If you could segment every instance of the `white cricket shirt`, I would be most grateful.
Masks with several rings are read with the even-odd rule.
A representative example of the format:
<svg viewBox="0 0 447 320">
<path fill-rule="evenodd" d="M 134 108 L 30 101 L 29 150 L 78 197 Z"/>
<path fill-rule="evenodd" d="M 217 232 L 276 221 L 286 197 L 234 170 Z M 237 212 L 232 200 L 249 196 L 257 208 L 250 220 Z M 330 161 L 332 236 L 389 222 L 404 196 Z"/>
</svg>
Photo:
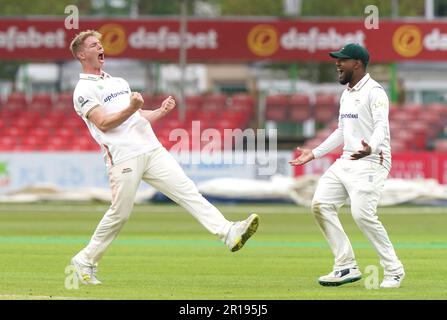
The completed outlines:
<svg viewBox="0 0 447 320">
<path fill-rule="evenodd" d="M 389 110 L 389 101 L 386 93 L 382 86 L 370 77 L 368 73 L 352 88 L 347 87 L 344 91 L 340 99 L 340 107 L 338 128 L 322 143 L 312 151 L 315 157 L 318 158 L 323 156 L 343 143 L 344 144 L 343 151 L 341 158 L 346 159 L 351 159 L 351 155 L 356 152 L 363 149 L 361 142 L 363 140 L 371 146 L 372 154 L 359 160 L 366 160 L 381 164 L 389 170 L 391 169 L 390 131 L 388 118 Z"/>
<path fill-rule="evenodd" d="M 92 136 L 101 147 L 106 164 L 111 166 L 152 150 L 162 145 L 156 137 L 150 124 L 138 111 L 117 127 L 106 132 L 99 130 L 87 117 L 90 111 L 97 106 L 101 106 L 106 113 L 116 113 L 128 107 L 130 103 L 130 98 L 131 90 L 126 80 L 118 77 L 113 77 L 103 71 L 101 76 L 92 74 L 80 74 L 80 79 L 76 86 L 73 96 L 74 107 L 79 116 L 84 120 Z"/>
</svg>

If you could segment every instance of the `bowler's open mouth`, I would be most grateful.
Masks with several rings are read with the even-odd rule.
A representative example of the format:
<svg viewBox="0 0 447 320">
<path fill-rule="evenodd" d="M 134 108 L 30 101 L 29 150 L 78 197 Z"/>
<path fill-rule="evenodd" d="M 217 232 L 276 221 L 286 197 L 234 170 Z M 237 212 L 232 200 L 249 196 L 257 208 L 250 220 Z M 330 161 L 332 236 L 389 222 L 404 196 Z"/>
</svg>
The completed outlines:
<svg viewBox="0 0 447 320">
<path fill-rule="evenodd" d="M 98 56 L 98 58 L 100 62 L 104 62 L 104 53 L 100 53 Z"/>
</svg>

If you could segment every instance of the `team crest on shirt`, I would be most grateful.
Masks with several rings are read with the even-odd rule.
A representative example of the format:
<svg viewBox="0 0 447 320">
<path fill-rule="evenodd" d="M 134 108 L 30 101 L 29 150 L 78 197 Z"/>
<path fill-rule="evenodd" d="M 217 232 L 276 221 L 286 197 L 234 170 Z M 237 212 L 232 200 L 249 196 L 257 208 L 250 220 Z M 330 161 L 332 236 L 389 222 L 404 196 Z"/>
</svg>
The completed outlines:
<svg viewBox="0 0 447 320">
<path fill-rule="evenodd" d="M 386 103 L 382 101 L 377 101 L 374 105 L 373 107 L 376 108 L 386 108 Z"/>
<path fill-rule="evenodd" d="M 81 108 L 90 100 L 86 100 L 81 96 L 79 96 L 78 99 L 78 101 L 81 106 Z"/>
</svg>

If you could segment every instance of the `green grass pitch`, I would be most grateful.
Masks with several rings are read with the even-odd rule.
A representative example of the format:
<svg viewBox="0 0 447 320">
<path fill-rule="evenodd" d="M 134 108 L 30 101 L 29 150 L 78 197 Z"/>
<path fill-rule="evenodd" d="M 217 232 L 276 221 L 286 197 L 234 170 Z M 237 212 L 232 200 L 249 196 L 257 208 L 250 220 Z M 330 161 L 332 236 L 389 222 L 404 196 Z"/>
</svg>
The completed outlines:
<svg viewBox="0 0 447 320">
<path fill-rule="evenodd" d="M 137 205 L 127 224 L 101 260 L 98 277 L 104 284 L 95 287 L 80 285 L 79 289 L 67 289 L 65 269 L 68 265 L 71 257 L 87 243 L 97 224 L 107 208 L 107 204 L 93 204 L 42 203 L 38 204 L 0 204 L 0 299 L 137 299 L 160 300 L 180 299 L 193 300 L 239 300 L 252 299 L 256 300 L 345 299 L 446 299 L 447 292 L 447 208 L 409 207 L 380 208 L 379 213 L 400 258 L 406 269 L 406 278 L 400 289 L 366 289 L 366 283 L 373 283 L 373 274 L 364 272 L 368 265 L 379 266 L 381 282 L 383 273 L 375 252 L 353 221 L 348 208 L 342 210 L 340 217 L 353 245 L 360 268 L 364 275 L 362 281 L 338 287 L 322 287 L 317 282 L 318 276 L 329 272 L 333 263 L 332 255 L 308 208 L 291 205 L 253 205 L 219 206 L 226 217 L 232 220 L 245 219 L 250 212 L 257 212 L 261 218 L 258 231 L 241 251 L 232 253 L 216 238 L 205 230 L 192 216 L 176 205 Z"/>
</svg>

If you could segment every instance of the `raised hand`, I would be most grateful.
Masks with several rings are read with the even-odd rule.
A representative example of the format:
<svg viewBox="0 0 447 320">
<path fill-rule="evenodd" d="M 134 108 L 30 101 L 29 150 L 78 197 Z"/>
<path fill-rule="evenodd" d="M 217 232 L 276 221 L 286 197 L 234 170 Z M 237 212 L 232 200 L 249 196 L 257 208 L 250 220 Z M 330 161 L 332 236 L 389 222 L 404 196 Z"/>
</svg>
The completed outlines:
<svg viewBox="0 0 447 320">
<path fill-rule="evenodd" d="M 300 152 L 300 154 L 296 159 L 289 161 L 289 165 L 290 164 L 294 166 L 300 165 L 304 165 L 305 163 L 309 162 L 315 158 L 314 154 L 313 154 L 311 149 L 303 149 L 299 147 L 295 148 Z"/>
<path fill-rule="evenodd" d="M 163 116 L 170 112 L 171 110 L 175 108 L 176 104 L 175 99 L 171 96 L 170 96 L 164 100 L 161 105 L 160 110 L 162 116 Z"/>
<path fill-rule="evenodd" d="M 139 92 L 132 92 L 130 98 L 130 105 L 135 111 L 139 109 L 143 106 L 144 102 L 144 100 Z"/>
</svg>

